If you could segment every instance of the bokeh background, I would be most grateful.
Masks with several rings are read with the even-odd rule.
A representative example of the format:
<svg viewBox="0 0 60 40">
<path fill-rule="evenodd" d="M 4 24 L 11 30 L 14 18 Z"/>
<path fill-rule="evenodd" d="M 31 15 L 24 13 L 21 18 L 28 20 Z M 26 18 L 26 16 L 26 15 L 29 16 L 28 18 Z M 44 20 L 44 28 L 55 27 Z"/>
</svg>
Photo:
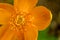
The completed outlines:
<svg viewBox="0 0 60 40">
<path fill-rule="evenodd" d="M 44 6 L 51 10 L 52 14 L 53 14 L 53 18 L 51 23 L 49 27 L 45 30 L 41 31 L 39 31 L 38 36 L 38 40 L 60 40 L 60 0 L 39 0 L 36 6 L 40 6 L 38 5 L 43 6 Z M 4 3 L 8 3 L 13 5 L 13 2 L 15 1 L 11 0 L 0 0 L 0 4 L 1 2 Z"/>
</svg>

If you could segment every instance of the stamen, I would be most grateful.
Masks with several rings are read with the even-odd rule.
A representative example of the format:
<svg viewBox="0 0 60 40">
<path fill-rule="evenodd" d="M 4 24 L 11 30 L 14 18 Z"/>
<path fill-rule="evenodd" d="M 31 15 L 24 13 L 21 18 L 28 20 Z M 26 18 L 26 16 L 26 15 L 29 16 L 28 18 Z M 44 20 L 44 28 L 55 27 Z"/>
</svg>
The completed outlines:
<svg viewBox="0 0 60 40">
<path fill-rule="evenodd" d="M 18 15 L 16 20 L 16 24 L 19 25 L 24 24 L 24 17 L 19 15 Z"/>
</svg>

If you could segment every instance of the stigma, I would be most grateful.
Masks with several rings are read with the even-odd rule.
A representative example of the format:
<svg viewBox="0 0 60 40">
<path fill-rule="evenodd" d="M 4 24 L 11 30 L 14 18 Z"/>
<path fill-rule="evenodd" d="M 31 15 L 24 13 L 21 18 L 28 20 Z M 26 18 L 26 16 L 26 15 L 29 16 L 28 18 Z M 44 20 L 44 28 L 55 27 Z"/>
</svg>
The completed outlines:
<svg viewBox="0 0 60 40">
<path fill-rule="evenodd" d="M 21 15 L 17 15 L 17 17 L 15 21 L 16 21 L 16 25 L 23 25 L 25 20 L 23 16 Z"/>
</svg>

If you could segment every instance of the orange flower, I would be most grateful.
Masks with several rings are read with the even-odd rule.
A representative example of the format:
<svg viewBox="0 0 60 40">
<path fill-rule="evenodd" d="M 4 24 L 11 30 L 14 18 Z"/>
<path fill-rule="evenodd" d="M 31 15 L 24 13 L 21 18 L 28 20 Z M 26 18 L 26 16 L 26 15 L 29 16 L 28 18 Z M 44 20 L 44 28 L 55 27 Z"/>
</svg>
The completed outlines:
<svg viewBox="0 0 60 40">
<path fill-rule="evenodd" d="M 46 7 L 42 6 L 35 7 L 37 6 L 35 6 L 38 1 L 39 0 L 14 0 L 14 6 L 11 5 L 6 3 L 0 3 L 0 27 L 1 25 L 0 30 L 0 40 L 37 40 L 38 34 L 39 29 L 40 31 L 46 29 L 50 23 L 52 19 L 52 15 L 50 9 L 49 11 Z"/>
</svg>

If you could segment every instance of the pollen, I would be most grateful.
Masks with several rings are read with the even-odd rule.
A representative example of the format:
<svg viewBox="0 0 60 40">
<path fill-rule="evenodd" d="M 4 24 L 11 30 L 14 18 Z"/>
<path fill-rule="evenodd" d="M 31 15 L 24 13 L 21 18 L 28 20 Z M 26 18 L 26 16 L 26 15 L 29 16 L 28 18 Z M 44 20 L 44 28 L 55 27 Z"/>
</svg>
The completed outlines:
<svg viewBox="0 0 60 40">
<path fill-rule="evenodd" d="M 18 15 L 16 19 L 16 24 L 19 25 L 23 25 L 24 23 L 24 17 L 19 15 Z"/>
</svg>

